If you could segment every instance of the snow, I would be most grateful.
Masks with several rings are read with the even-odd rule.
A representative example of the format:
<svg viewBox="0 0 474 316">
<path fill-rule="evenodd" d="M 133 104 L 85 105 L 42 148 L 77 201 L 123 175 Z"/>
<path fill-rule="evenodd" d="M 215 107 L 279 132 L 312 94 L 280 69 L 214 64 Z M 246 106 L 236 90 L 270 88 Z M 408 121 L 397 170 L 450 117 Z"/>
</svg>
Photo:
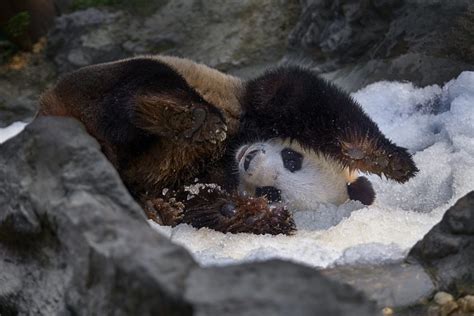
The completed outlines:
<svg viewBox="0 0 474 316">
<path fill-rule="evenodd" d="M 401 184 L 374 176 L 369 176 L 377 195 L 374 205 L 367 207 L 355 202 L 350 202 L 341 206 L 321 205 L 313 212 L 299 212 L 294 215 L 299 229 L 294 236 L 260 236 L 248 234 L 225 234 L 207 229 L 198 230 L 187 225 L 180 225 L 174 228 L 166 227 L 150 222 L 152 228 L 187 248 L 198 262 L 205 266 L 230 264 L 247 261 L 259 261 L 271 258 L 281 258 L 316 267 L 353 264 L 380 263 L 402 259 L 410 248 L 440 220 L 444 212 L 462 196 L 474 189 L 474 72 L 463 72 L 460 76 L 441 87 L 436 85 L 419 88 L 410 83 L 390 82 L 379 82 L 368 86 L 352 95 L 378 124 L 383 133 L 396 143 L 409 149 L 421 172 L 407 183 Z M 26 124 L 18 122 L 0 130 L 0 143 L 20 132 Z"/>
<path fill-rule="evenodd" d="M 22 131 L 27 124 L 28 123 L 20 122 L 14 122 L 14 123 L 4 128 L 0 128 L 0 144 L 13 137 Z"/>
<path fill-rule="evenodd" d="M 198 230 L 187 225 L 180 225 L 174 228 L 160 226 L 151 222 L 152 227 L 175 242 L 187 248 L 201 265 L 224 265 L 248 261 L 258 261 L 274 258 L 280 258 L 318 267 L 353 264 L 380 263 L 401 260 L 412 246 L 428 232 L 441 218 L 445 211 L 461 197 L 474 189 L 474 72 L 463 72 L 458 78 L 449 82 L 442 87 L 436 85 L 419 88 L 410 83 L 390 82 L 373 83 L 352 95 L 378 125 L 385 135 L 399 145 L 409 149 L 420 171 L 418 175 L 405 184 L 400 184 L 374 176 L 369 176 L 377 195 L 375 203 L 369 208 L 355 202 L 350 202 L 339 207 L 323 205 L 313 212 L 295 213 L 295 220 L 299 229 L 294 236 L 259 236 L 248 234 L 225 234 L 207 229 Z"/>
</svg>

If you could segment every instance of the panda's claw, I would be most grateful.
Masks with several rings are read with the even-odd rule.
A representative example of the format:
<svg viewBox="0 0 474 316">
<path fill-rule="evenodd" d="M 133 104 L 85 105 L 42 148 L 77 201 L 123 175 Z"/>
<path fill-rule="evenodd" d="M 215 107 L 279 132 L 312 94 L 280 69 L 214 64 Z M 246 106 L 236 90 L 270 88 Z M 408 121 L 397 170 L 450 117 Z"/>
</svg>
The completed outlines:
<svg viewBox="0 0 474 316">
<path fill-rule="evenodd" d="M 227 137 L 227 127 L 224 121 L 219 115 L 212 112 L 207 108 L 203 106 L 197 106 L 190 112 L 191 116 L 191 123 L 189 127 L 181 133 L 182 137 L 186 139 L 198 142 L 207 142 L 214 144 L 222 143 Z"/>
<path fill-rule="evenodd" d="M 403 183 L 407 181 L 415 175 L 419 171 L 416 166 L 410 154 L 403 148 L 396 148 L 398 150 L 390 154 L 387 165 L 382 169 L 385 176 L 394 180 L 398 182 Z"/>
<path fill-rule="evenodd" d="M 205 122 L 207 116 L 207 112 L 205 109 L 201 108 L 195 108 L 192 112 L 192 124 L 191 128 L 190 128 L 185 131 L 184 130 L 183 136 L 186 138 L 190 138 L 202 127 Z"/>
<path fill-rule="evenodd" d="M 247 198 L 236 196 L 227 196 L 223 199 L 219 199 L 213 204 L 207 204 L 195 207 L 191 207 L 186 209 L 183 222 L 198 228 L 205 227 L 211 228 L 226 233 L 242 233 L 265 234 L 292 234 L 296 228 L 290 212 L 284 206 L 269 206 L 266 198 Z"/>
<path fill-rule="evenodd" d="M 167 201 L 161 198 L 157 198 L 153 199 L 145 200 L 142 206 L 148 218 L 152 220 L 161 225 L 175 226 L 181 223 L 183 219 L 184 213 L 184 204 L 172 198 Z"/>
</svg>

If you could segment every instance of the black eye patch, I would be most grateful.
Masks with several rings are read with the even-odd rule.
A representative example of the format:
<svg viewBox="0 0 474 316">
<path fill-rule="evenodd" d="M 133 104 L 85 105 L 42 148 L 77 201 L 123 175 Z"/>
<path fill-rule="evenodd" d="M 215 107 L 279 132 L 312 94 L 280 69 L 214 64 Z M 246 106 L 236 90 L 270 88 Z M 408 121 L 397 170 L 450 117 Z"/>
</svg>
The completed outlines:
<svg viewBox="0 0 474 316">
<path fill-rule="evenodd" d="M 284 167 L 291 172 L 294 172 L 299 170 L 302 168 L 303 156 L 302 154 L 295 151 L 289 148 L 284 148 L 281 152 L 282 159 Z"/>
<path fill-rule="evenodd" d="M 281 200 L 281 191 L 274 187 L 270 186 L 265 186 L 263 187 L 257 187 L 255 193 L 257 197 L 265 197 L 271 202 L 280 202 Z"/>
</svg>

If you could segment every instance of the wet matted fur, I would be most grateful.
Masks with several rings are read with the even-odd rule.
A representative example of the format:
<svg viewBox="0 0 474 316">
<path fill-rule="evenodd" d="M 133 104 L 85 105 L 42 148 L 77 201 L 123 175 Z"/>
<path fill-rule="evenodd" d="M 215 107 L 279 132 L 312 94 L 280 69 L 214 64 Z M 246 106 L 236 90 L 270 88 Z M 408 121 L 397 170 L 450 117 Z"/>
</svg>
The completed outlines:
<svg viewBox="0 0 474 316">
<path fill-rule="evenodd" d="M 72 116 L 81 121 L 89 133 L 98 140 L 104 153 L 117 169 L 130 191 L 151 215 L 150 207 L 155 207 L 164 214 L 160 218 L 163 224 L 174 224 L 181 219 L 198 227 L 205 226 L 224 231 L 262 233 L 289 233 L 295 228 L 286 210 L 272 208 L 265 200 L 239 197 L 232 194 L 238 180 L 233 172 L 233 151 L 244 142 L 277 138 L 296 140 L 305 147 L 333 159 L 354 170 L 380 174 L 404 183 L 418 171 L 406 149 L 397 146 L 384 137 L 376 125 L 350 96 L 319 77 L 310 70 L 298 67 L 279 67 L 247 82 L 185 59 L 162 56 L 144 56 L 82 68 L 63 77 L 54 88 L 43 94 L 38 115 Z M 176 200 L 157 202 L 164 188 L 179 191 L 192 182 L 196 176 L 201 182 L 222 184 L 227 193 L 203 206 L 191 205 L 181 214 Z M 222 205 L 219 201 L 227 201 L 228 205 L 235 206 L 232 217 L 239 219 L 229 225 L 229 218 L 222 217 Z M 255 219 L 256 213 L 261 213 L 261 222 L 257 225 Z"/>
</svg>

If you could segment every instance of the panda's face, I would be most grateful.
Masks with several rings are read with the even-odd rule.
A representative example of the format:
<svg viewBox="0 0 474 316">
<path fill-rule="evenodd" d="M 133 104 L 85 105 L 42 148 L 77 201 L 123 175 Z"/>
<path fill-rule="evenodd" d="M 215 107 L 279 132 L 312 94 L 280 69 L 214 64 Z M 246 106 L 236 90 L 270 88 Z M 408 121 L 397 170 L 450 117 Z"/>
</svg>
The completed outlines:
<svg viewBox="0 0 474 316">
<path fill-rule="evenodd" d="M 303 149 L 298 143 L 277 139 L 269 141 L 250 144 L 240 147 L 235 156 L 239 172 L 239 188 L 240 194 L 254 196 L 265 196 L 272 202 L 282 201 L 290 206 L 294 210 L 314 210 L 318 203 L 330 203 L 338 205 L 344 203 L 348 198 L 347 183 L 351 181 L 354 176 L 349 171 L 338 164 L 312 151 Z"/>
</svg>

